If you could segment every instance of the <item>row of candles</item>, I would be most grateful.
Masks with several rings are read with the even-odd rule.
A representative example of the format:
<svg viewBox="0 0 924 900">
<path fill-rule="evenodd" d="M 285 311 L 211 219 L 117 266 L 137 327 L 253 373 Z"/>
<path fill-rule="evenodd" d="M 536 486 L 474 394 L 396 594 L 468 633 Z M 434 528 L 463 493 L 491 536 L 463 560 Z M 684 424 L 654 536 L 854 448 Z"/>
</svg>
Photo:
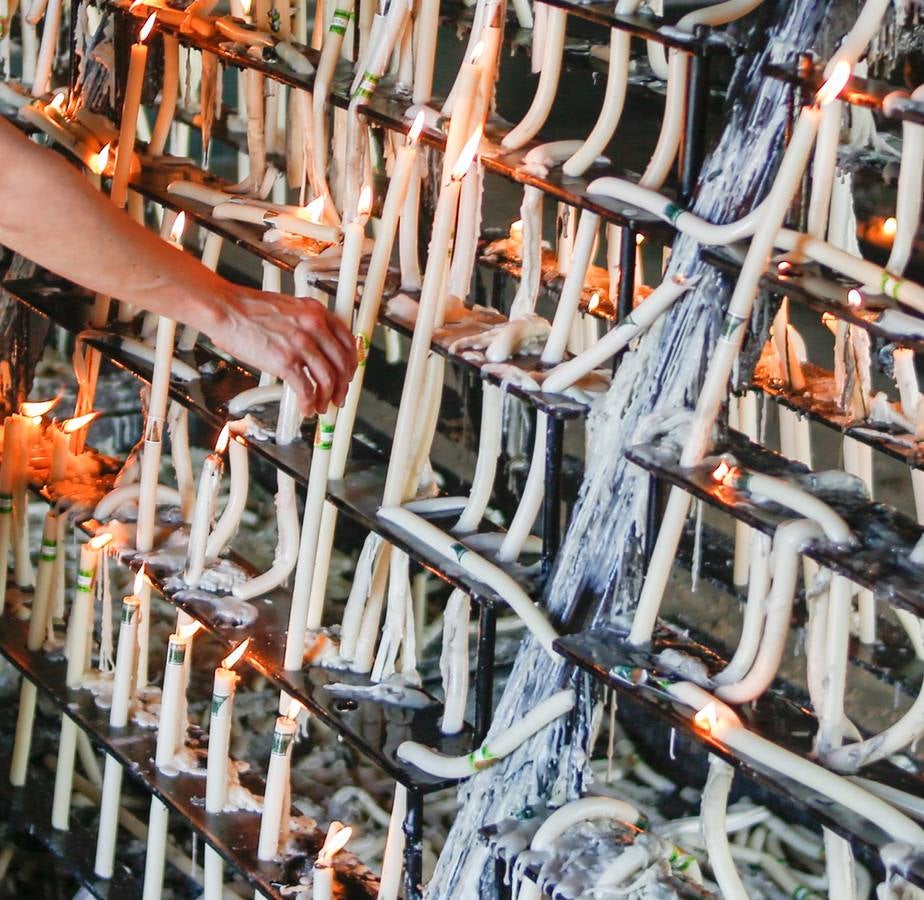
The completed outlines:
<svg viewBox="0 0 924 900">
<path fill-rule="evenodd" d="M 804 154 L 808 152 L 809 145 L 806 142 L 811 140 L 814 136 L 814 132 L 810 129 L 817 127 L 816 123 L 807 121 L 811 118 L 811 115 L 806 118 L 806 125 L 801 131 L 797 129 L 797 133 L 794 137 L 793 143 L 797 149 Z M 138 52 L 137 57 L 140 61 L 138 64 L 140 68 L 141 75 L 136 75 L 136 79 L 143 79 L 143 71 L 144 65 L 143 54 L 139 53 Z M 208 497 L 212 494 L 212 490 L 206 485 L 206 489 L 200 492 L 200 497 L 204 495 Z M 132 141 L 126 140 L 124 144 L 122 139 L 120 135 L 120 147 L 124 146 L 128 146 L 133 143 L 133 139 Z M 595 233 L 595 229 L 593 229 L 593 233 L 590 229 L 586 229 L 585 232 L 590 235 L 590 240 L 592 240 Z M 133 48 L 132 59 L 133 67 L 136 63 L 136 55 Z M 295 646 L 299 647 L 299 648 L 303 646 L 303 641 L 299 644 L 294 643 L 296 642 L 291 642 L 291 646 L 295 647 Z M 772 228 L 768 225 L 763 231 L 769 234 Z M 800 154 L 794 151 L 793 155 L 797 160 Z M 400 498 L 397 493 L 395 498 L 392 499 L 392 502 L 396 502 L 396 500 Z M 392 208 L 397 208 L 401 203 L 396 202 Z M 578 243 L 583 244 L 589 238 L 585 238 Z M 792 167 L 794 172 L 797 167 L 798 166 L 794 163 Z M 125 123 L 125 115 L 123 111 L 123 128 Z M 130 73 L 129 81 L 131 84 L 133 79 Z M 454 214 L 447 214 L 447 220 L 450 215 L 454 216 Z M 394 228 L 392 226 L 392 237 L 394 233 Z M 305 532 L 303 529 L 303 542 L 304 540 Z M 129 158 L 129 154 L 125 153 L 126 158 Z M 123 166 L 127 166 L 129 164 L 124 162 Z M 448 200 L 447 199 L 447 207 L 451 201 Z M 131 119 L 134 120 L 135 116 L 130 116 Z M 422 301 L 421 306 L 423 310 L 424 305 Z M 201 540 L 196 542 L 197 544 L 201 544 Z M 135 113 L 137 112 L 137 109 L 134 109 Z M 323 493 L 319 495 L 323 497 Z M 643 617 L 641 621 L 644 621 L 644 617 Z M 197 502 L 197 509 L 198 507 L 198 500 Z M 261 835 L 261 842 L 262 840 L 262 833 Z M 127 134 L 126 137 L 130 137 Z M 438 214 L 439 212 L 439 206 L 438 208 Z M 590 220 L 588 217 L 588 223 Z M 169 657 L 168 659 L 168 665 L 169 663 Z M 280 718 L 286 718 L 285 716 Z M 450 181 L 450 186 L 452 184 Z M 350 226 L 347 226 L 348 229 Z M 804 168 L 804 164 L 802 167 Z M 780 193 L 782 194 L 782 190 Z M 394 491 L 391 493 L 395 493 Z M 389 249 L 390 251 L 390 244 Z M 426 280 L 425 285 L 426 287 Z M 302 637 L 303 639 L 303 632 Z M 300 665 L 300 658 L 299 663 Z M 387 256 L 386 259 L 387 262 Z M 201 533 L 201 527 L 200 530 Z"/>
</svg>

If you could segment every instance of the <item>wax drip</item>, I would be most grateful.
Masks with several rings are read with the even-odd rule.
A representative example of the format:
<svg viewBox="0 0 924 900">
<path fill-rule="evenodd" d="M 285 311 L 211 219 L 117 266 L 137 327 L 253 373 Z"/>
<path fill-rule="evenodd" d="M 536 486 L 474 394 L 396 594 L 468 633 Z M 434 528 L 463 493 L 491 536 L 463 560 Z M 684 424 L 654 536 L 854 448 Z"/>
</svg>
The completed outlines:
<svg viewBox="0 0 924 900">
<path fill-rule="evenodd" d="M 110 672 L 114 670 L 113 647 L 112 603 L 110 580 L 110 564 L 111 556 L 110 547 L 108 546 L 101 551 L 95 583 L 95 602 L 100 601 L 101 617 L 98 668 L 100 672 Z"/>
</svg>

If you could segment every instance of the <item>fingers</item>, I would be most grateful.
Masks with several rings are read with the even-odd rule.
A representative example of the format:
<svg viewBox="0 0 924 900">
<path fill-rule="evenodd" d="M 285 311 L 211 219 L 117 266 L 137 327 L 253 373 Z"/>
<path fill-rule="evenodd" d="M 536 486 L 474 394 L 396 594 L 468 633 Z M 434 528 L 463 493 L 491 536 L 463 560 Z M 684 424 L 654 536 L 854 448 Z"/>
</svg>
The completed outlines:
<svg viewBox="0 0 924 900">
<path fill-rule="evenodd" d="M 286 374 L 286 381 L 296 394 L 301 412 L 306 417 L 312 417 L 319 411 L 316 400 L 315 385 L 313 380 L 305 367 L 296 367 Z"/>
<path fill-rule="evenodd" d="M 338 377 L 335 368 L 323 352 L 318 341 L 302 333 L 300 337 L 302 354 L 301 364 L 307 371 L 310 377 L 314 382 L 314 393 L 315 405 L 318 412 L 325 411 L 332 399 L 337 385 Z"/>
</svg>

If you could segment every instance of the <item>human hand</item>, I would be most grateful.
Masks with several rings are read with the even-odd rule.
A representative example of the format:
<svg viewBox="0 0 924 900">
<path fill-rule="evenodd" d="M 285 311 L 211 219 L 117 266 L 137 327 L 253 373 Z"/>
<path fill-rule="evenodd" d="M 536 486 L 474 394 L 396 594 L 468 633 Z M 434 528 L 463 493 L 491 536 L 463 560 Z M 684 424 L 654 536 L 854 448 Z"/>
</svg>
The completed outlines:
<svg viewBox="0 0 924 900">
<path fill-rule="evenodd" d="M 220 348 L 246 364 L 279 377 L 295 391 L 303 414 L 307 416 L 324 411 L 331 402 L 339 406 L 343 404 L 357 361 L 354 339 L 349 330 L 317 301 L 309 298 L 296 298 L 283 294 L 254 291 L 233 285 L 231 294 L 225 305 L 225 317 L 210 333 L 211 340 Z"/>
</svg>

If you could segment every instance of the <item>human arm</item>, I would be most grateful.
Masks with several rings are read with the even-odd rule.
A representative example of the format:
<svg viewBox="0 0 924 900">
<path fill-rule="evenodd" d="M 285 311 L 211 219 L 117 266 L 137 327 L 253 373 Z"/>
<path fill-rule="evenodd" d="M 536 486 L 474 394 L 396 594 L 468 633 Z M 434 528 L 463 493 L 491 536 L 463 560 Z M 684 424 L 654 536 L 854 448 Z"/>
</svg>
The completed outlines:
<svg viewBox="0 0 924 900">
<path fill-rule="evenodd" d="M 0 243 L 67 279 L 99 293 L 112 296 L 159 315 L 169 316 L 206 334 L 219 347 L 246 364 L 284 379 L 295 391 L 306 415 L 325 408 L 329 402 L 342 403 L 357 360 L 353 340 L 347 329 L 314 300 L 252 290 L 234 284 L 209 271 L 189 254 L 178 251 L 138 224 L 104 198 L 63 158 L 31 142 L 0 118 Z"/>
</svg>

